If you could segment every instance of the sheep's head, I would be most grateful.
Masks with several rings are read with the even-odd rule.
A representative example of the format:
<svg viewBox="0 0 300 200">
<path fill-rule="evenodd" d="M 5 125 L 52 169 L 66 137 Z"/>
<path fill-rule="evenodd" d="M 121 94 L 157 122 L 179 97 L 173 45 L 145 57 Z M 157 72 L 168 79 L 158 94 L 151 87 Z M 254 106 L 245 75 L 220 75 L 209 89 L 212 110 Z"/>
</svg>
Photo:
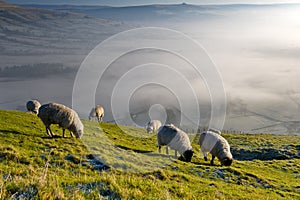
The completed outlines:
<svg viewBox="0 0 300 200">
<path fill-rule="evenodd" d="M 221 160 L 221 164 L 225 166 L 230 166 L 232 164 L 233 160 L 234 159 L 230 158 L 227 157 Z"/>
<path fill-rule="evenodd" d="M 184 152 L 183 155 L 178 158 L 178 159 L 182 161 L 191 162 L 192 157 L 194 152 L 193 150 L 188 150 Z"/>
<path fill-rule="evenodd" d="M 79 130 L 78 130 L 75 132 L 76 138 L 81 138 L 81 137 L 83 134 L 84 133 L 83 128 Z"/>
<path fill-rule="evenodd" d="M 148 134 L 149 134 L 153 132 L 153 127 L 151 126 L 147 126 L 147 128 L 146 129 Z"/>
<path fill-rule="evenodd" d="M 74 134 L 75 132 L 76 138 L 81 138 L 82 134 L 83 136 L 84 131 L 84 127 L 82 123 L 79 118 L 77 118 L 77 122 L 75 124 L 74 122 L 73 130 Z"/>
</svg>

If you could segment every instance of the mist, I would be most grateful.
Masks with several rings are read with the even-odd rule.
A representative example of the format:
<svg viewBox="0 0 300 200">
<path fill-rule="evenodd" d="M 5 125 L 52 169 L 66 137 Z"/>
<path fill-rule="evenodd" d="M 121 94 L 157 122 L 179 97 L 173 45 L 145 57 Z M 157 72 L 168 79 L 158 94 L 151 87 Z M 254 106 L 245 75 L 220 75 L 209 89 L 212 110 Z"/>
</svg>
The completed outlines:
<svg viewBox="0 0 300 200">
<path fill-rule="evenodd" d="M 74 69 L 66 74 L 60 73 L 40 78 L 24 78 L 16 73 L 17 78 L 1 78 L 0 89 L 1 94 L 0 108 L 25 110 L 25 102 L 32 98 L 37 98 L 43 103 L 53 101 L 72 106 L 72 94 L 76 72 L 90 51 L 100 42 L 121 31 L 136 27 L 138 28 L 152 26 L 168 28 L 181 32 L 198 42 L 203 48 L 218 70 L 222 79 L 226 96 L 227 111 L 223 129 L 247 132 L 299 133 L 300 121 L 300 86 L 298 77 L 300 73 L 299 65 L 300 61 L 300 5 L 283 4 L 281 5 L 236 5 L 197 7 L 179 6 L 149 7 L 156 15 L 151 18 L 144 19 L 125 12 L 126 17 L 118 14 L 116 22 L 123 16 L 122 27 L 112 26 L 105 26 L 90 36 L 87 43 L 81 42 L 76 45 L 76 54 L 71 54 L 67 43 L 65 52 L 46 55 L 42 61 L 54 63 L 58 61 L 66 67 L 70 67 Z M 108 67 L 99 65 L 97 69 L 105 70 L 98 82 L 94 98 L 94 103 L 104 105 L 106 112 L 104 121 L 119 122 L 123 124 L 142 126 L 153 117 L 191 129 L 209 126 L 212 107 L 210 88 L 208 87 L 206 77 L 196 74 L 190 64 L 181 58 L 167 51 L 156 50 L 150 48 L 128 53 L 114 60 Z M 41 63 L 41 57 L 33 55 L 12 55 L 2 54 L 0 61 L 2 68 L 17 65 Z M 166 43 L 192 55 L 193 59 L 203 55 L 193 54 L 194 49 L 190 49 L 171 36 L 168 40 L 156 41 L 151 41 L 151 34 L 137 39 L 147 39 L 149 43 L 154 42 Z M 153 83 L 141 85 L 130 93 L 129 102 L 123 102 L 124 109 L 120 106 L 130 87 L 131 81 L 137 83 L 152 79 Z M 119 51 L 130 45 L 130 41 L 125 40 L 113 43 L 117 46 L 111 46 L 109 51 Z M 114 91 L 119 91 L 116 97 L 115 104 L 120 111 L 115 117 L 113 111 L 112 97 Z M 78 111 L 82 118 L 86 118 L 92 106 L 87 105 Z M 190 105 L 183 110 L 181 103 L 191 101 Z M 126 79 L 126 75 L 131 69 L 135 72 L 130 75 L 130 79 Z M 86 82 L 93 81 L 88 78 L 95 72 L 89 71 Z M 120 92 L 116 86 L 121 79 L 123 84 L 119 85 Z M 179 73 L 169 70 L 163 66 L 168 66 Z M 105 31 L 105 35 L 98 36 L 100 31 Z M 137 66 L 144 67 L 139 72 Z M 107 17 L 112 17 L 107 10 Z M 137 7 L 134 9 L 144 9 L 144 7 Z M 78 97 L 83 99 L 88 97 L 84 96 Z M 183 83 L 190 83 L 189 87 Z M 81 38 L 84 34 L 75 37 Z M 131 114 L 129 120 L 127 113 Z"/>
</svg>

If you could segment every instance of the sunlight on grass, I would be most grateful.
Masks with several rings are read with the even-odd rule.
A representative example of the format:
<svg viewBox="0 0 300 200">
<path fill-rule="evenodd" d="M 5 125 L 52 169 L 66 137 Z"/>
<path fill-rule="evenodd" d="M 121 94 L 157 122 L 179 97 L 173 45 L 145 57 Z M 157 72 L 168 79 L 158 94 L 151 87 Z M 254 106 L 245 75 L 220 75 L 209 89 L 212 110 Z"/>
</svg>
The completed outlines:
<svg viewBox="0 0 300 200">
<path fill-rule="evenodd" d="M 51 138 L 46 135 L 44 127 L 39 118 L 32 114 L 15 111 L 0 111 L 0 199 L 256 199 L 300 199 L 300 186 L 299 182 L 300 174 L 300 136 L 263 134 L 254 135 L 240 134 L 223 134 L 235 151 L 233 166 L 223 168 L 216 159 L 216 166 L 210 166 L 200 153 L 197 141 L 198 136 L 190 135 L 195 153 L 191 163 L 182 162 L 174 159 L 174 151 L 167 156 L 163 147 L 162 154 L 158 154 L 155 134 L 144 136 L 146 130 L 133 127 L 119 127 L 114 124 L 93 122 L 83 120 L 85 127 L 85 133 L 82 139 L 71 138 L 68 134 L 66 138 L 59 137 Z M 56 135 L 61 136 L 61 128 L 53 126 L 53 131 Z M 132 131 L 134 134 L 126 134 L 122 130 Z M 253 157 L 264 154 L 269 156 Z"/>
<path fill-rule="evenodd" d="M 155 147 L 157 146 L 153 138 L 155 135 L 150 138 L 149 133 L 147 138 L 142 136 L 142 134 L 147 134 L 145 131 L 137 128 L 134 129 L 136 133 L 140 133 L 134 136 L 128 135 L 116 126 L 110 130 L 122 136 L 122 146 L 117 140 L 116 142 L 117 138 L 108 137 L 106 131 L 107 131 L 105 125 L 102 131 L 97 123 L 93 123 L 85 122 L 85 133 L 82 139 L 87 148 L 93 155 L 97 155 L 101 160 L 104 163 L 117 169 L 125 171 L 138 173 L 145 172 L 153 171 L 161 168 L 170 164 L 174 160 L 170 157 L 162 154 L 158 154 Z M 134 148 L 130 148 L 130 146 L 135 145 L 133 139 L 137 139 L 145 142 Z M 132 131 L 133 129 L 131 126 L 130 128 Z M 126 127 L 122 127 L 123 130 Z M 149 150 L 142 150 L 147 149 Z"/>
</svg>

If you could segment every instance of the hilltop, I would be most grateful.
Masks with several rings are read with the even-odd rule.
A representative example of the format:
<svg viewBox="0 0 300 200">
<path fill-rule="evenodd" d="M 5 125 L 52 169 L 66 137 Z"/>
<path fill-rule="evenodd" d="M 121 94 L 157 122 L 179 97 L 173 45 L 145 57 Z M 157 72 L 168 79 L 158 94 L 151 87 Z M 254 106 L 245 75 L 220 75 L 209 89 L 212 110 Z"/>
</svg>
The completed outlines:
<svg viewBox="0 0 300 200">
<path fill-rule="evenodd" d="M 61 130 L 57 127 L 52 125 L 52 129 L 58 136 L 50 139 L 45 133 L 44 127 L 38 117 L 32 114 L 15 111 L 0 111 L 0 199 L 84 199 L 102 198 L 107 199 L 295 199 L 300 198 L 299 174 L 300 170 L 300 135 L 282 135 L 260 134 L 256 135 L 238 134 L 224 134 L 224 136 L 231 144 L 235 160 L 231 167 L 221 167 L 217 160 L 216 166 L 209 166 L 199 153 L 199 147 L 196 143 L 197 135 L 193 140 L 193 146 L 196 152 L 191 163 L 182 162 L 164 155 L 157 154 L 155 135 L 146 135 L 145 130 L 133 127 L 119 127 L 115 124 L 103 123 L 99 126 L 98 122 L 84 121 L 85 133 L 82 139 L 71 138 L 67 133 L 67 138 L 60 138 Z M 157 158 L 153 160 L 144 160 L 143 156 L 151 156 Z M 154 162 L 157 167 L 152 167 Z"/>
</svg>

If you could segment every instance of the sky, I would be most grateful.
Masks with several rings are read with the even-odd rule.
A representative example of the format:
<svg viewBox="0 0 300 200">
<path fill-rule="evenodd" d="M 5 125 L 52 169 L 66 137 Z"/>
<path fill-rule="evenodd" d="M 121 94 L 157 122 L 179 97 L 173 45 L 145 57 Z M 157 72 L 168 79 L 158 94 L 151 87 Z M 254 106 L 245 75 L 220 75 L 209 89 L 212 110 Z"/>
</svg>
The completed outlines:
<svg viewBox="0 0 300 200">
<path fill-rule="evenodd" d="M 185 1 L 179 0 L 163 0 L 165 1 L 157 0 L 103 0 L 66 0 L 62 1 L 58 0 L 6 0 L 6 2 L 17 4 L 63 4 L 86 5 L 97 5 L 120 6 L 142 5 L 151 4 L 177 4 L 185 2 L 185 3 L 192 4 L 203 4 L 201 5 L 210 4 L 262 4 L 285 3 L 300 3 L 300 0 L 183 0 Z"/>
</svg>

